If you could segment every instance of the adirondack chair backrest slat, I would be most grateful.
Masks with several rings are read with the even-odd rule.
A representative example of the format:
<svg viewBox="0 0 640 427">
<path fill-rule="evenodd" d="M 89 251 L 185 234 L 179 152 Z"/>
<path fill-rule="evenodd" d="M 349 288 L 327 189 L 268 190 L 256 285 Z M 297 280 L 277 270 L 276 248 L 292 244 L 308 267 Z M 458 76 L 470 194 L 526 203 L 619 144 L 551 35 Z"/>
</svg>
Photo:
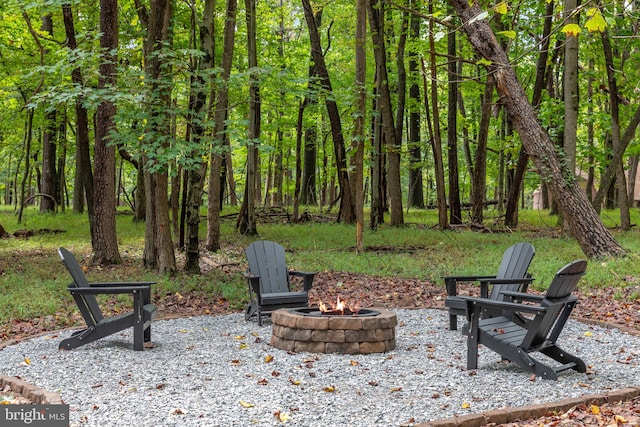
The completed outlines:
<svg viewBox="0 0 640 427">
<path fill-rule="evenodd" d="M 534 321 L 537 325 L 532 324 L 522 344 L 524 348 L 534 347 L 543 343 L 552 335 L 557 335 L 555 329 L 564 327 L 565 318 L 562 322 L 557 322 L 562 316 L 561 310 L 566 310 L 569 304 L 573 304 L 578 299 L 572 295 L 580 279 L 586 273 L 587 262 L 583 260 L 578 260 L 566 265 L 557 272 L 546 293 L 542 305 L 548 308 L 544 314 L 537 315 Z"/>
<path fill-rule="evenodd" d="M 530 243 L 524 242 L 520 242 L 508 248 L 504 253 L 500 267 L 496 276 L 497 279 L 514 278 L 514 279 L 526 277 L 529 266 L 535 253 L 534 247 Z M 521 285 L 519 284 L 510 284 L 506 285 L 493 286 L 489 298 L 492 299 L 498 299 L 498 293 L 502 291 L 518 291 Z"/>
<path fill-rule="evenodd" d="M 249 272 L 260 277 L 261 294 L 284 292 L 290 292 L 289 276 L 284 249 L 280 244 L 269 241 L 257 241 L 248 246 L 245 251 L 249 266 Z"/>
<path fill-rule="evenodd" d="M 82 295 L 76 294 L 74 298 L 85 321 L 89 326 L 93 326 L 103 320 L 104 318 L 95 295 L 89 294 Z M 89 284 L 83 272 L 81 267 L 74 256 L 69 251 L 61 247 L 57 250 L 63 262 L 73 279 L 73 283 L 69 286 L 78 287 L 89 287 Z"/>
</svg>

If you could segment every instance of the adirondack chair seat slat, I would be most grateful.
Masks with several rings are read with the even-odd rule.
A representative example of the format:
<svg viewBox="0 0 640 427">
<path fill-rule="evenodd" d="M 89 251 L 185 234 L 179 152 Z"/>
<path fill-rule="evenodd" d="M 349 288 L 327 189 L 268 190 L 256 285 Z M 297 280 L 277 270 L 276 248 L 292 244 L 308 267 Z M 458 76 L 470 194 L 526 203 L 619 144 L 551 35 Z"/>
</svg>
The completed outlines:
<svg viewBox="0 0 640 427">
<path fill-rule="evenodd" d="M 504 359 L 509 360 L 525 370 L 545 379 L 557 380 L 557 374 L 570 368 L 581 373 L 586 372 L 586 365 L 582 359 L 560 348 L 556 342 L 578 300 L 572 293 L 586 270 L 587 261 L 579 260 L 566 265 L 557 272 L 544 296 L 537 298 L 537 305 L 516 303 L 508 301 L 493 301 L 488 299 L 469 297 L 462 297 L 467 303 L 467 319 L 469 323 L 467 335 L 467 369 L 477 369 L 478 353 L 478 346 L 482 345 L 497 353 Z M 524 319 L 523 323 L 516 323 L 511 315 L 483 318 L 482 313 L 486 306 L 498 308 L 507 313 L 526 313 L 530 316 Z M 541 353 L 550 358 L 554 364 L 533 358 L 532 353 Z"/>
<path fill-rule="evenodd" d="M 249 291 L 250 301 L 245 313 L 245 319 L 248 320 L 255 316 L 260 326 L 262 325 L 262 317 L 270 315 L 276 309 L 288 307 L 308 307 L 308 291 L 312 288 L 312 284 L 315 273 L 289 270 L 286 264 L 284 248 L 277 243 L 269 241 L 257 241 L 248 246 L 245 250 L 248 263 L 249 271 L 243 274 L 247 280 Z M 302 277 L 303 290 L 299 291 L 292 290 L 290 276 Z"/>
<path fill-rule="evenodd" d="M 465 283 L 474 282 L 479 283 L 481 288 L 480 293 L 482 297 L 494 300 L 502 300 L 502 291 L 512 291 L 525 292 L 528 286 L 533 280 L 527 272 L 535 251 L 532 245 L 526 242 L 520 242 L 510 247 L 505 251 L 496 276 L 480 275 L 448 276 L 444 277 L 446 292 L 445 306 L 449 312 L 449 327 L 452 331 L 457 329 L 457 316 L 466 316 L 467 304 L 463 297 L 458 295 L 457 287 L 459 283 Z M 486 309 L 483 316 L 500 315 L 500 312 L 490 312 Z"/>
<path fill-rule="evenodd" d="M 59 349 L 70 350 L 129 328 L 134 328 L 134 339 L 133 346 L 134 350 L 143 350 L 145 343 L 150 341 L 151 323 L 158 313 L 158 307 L 151 302 L 151 286 L 155 282 L 88 282 L 80 266 L 74 256 L 64 248 L 59 248 L 58 252 L 64 264 L 74 280 L 67 288 L 73 297 L 86 323 L 86 328 L 75 332 L 68 338 L 63 340 L 59 345 Z M 125 294 L 130 294 L 132 298 L 133 311 L 105 318 L 99 306 L 96 296 L 102 294 L 110 295 Z"/>
<path fill-rule="evenodd" d="M 308 292 L 276 292 L 274 293 L 261 295 L 261 300 L 263 305 L 284 304 L 299 304 L 306 305 L 308 302 Z"/>
</svg>

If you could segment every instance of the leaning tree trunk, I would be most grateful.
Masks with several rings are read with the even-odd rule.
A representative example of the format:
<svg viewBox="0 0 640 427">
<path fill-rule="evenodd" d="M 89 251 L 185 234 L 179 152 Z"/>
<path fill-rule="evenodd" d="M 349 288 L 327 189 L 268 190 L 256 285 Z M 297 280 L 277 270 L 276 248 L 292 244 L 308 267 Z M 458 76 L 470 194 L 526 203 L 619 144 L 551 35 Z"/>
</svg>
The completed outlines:
<svg viewBox="0 0 640 427">
<path fill-rule="evenodd" d="M 330 122 L 334 146 L 335 162 L 336 163 L 340 195 L 340 208 L 338 218 L 338 222 L 349 223 L 355 222 L 355 210 L 352 199 L 347 164 L 346 152 L 339 111 L 336 101 L 332 95 L 333 91 L 330 79 L 322 51 L 318 29 L 315 22 L 313 10 L 310 4 L 309 0 L 302 0 L 306 20 L 309 32 L 313 61 L 315 65 L 319 79 L 319 83 L 329 95 L 325 97 L 325 103 Z"/>
<path fill-rule="evenodd" d="M 547 3 L 545 13 L 543 32 L 536 69 L 536 77 L 533 89 L 532 104 L 537 110 L 541 100 L 545 82 L 550 41 L 550 35 L 552 27 L 553 18 L 554 2 L 552 1 Z M 508 190 L 508 194 L 505 214 L 505 225 L 515 227 L 518 223 L 517 208 L 520 191 L 527 167 L 529 159 L 526 149 L 523 146 L 520 150 L 516 167 L 511 184 Z"/>
<path fill-rule="evenodd" d="M 449 0 L 463 23 L 463 28 L 476 51 L 489 62 L 488 71 L 494 75 L 496 86 L 502 102 L 529 155 L 538 169 L 542 179 L 548 184 L 556 202 L 571 231 L 585 254 L 591 258 L 622 255 L 626 252 L 613 237 L 576 183 L 572 173 L 559 161 L 555 148 L 548 135 L 538 122 L 534 109 L 528 101 L 524 90 L 508 60 L 506 54 L 499 44 L 493 32 L 485 19 L 477 19 L 484 12 L 476 5 L 470 6 L 468 0 Z"/>
</svg>

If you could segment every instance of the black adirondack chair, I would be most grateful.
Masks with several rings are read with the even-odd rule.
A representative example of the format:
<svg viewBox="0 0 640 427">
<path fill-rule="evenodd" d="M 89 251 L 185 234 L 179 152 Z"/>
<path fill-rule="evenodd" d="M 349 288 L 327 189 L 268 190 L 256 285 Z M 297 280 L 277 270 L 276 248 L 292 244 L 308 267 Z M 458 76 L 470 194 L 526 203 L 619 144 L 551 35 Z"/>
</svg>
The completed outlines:
<svg viewBox="0 0 640 427">
<path fill-rule="evenodd" d="M 259 326 L 262 326 L 262 317 L 270 315 L 273 310 L 289 307 L 308 307 L 308 291 L 311 289 L 315 273 L 288 270 L 285 257 L 285 250 L 280 244 L 270 241 L 257 241 L 248 246 L 245 251 L 248 262 L 249 270 L 245 275 L 248 281 L 250 301 L 245 314 L 246 321 L 256 315 Z M 303 291 L 292 291 L 290 277 L 298 276 L 303 278 Z"/>
<path fill-rule="evenodd" d="M 525 293 L 505 292 L 510 301 L 496 301 L 482 298 L 462 297 L 468 305 L 467 314 L 469 322 L 469 329 L 467 337 L 467 369 L 477 369 L 478 345 L 483 345 L 524 369 L 544 379 L 557 380 L 557 374 L 570 368 L 582 373 L 586 372 L 586 365 L 582 360 L 557 346 L 556 342 L 578 300 L 572 293 L 586 270 L 587 262 L 583 260 L 577 260 L 558 270 L 545 295 L 536 295 Z M 507 313 L 521 313 L 528 320 L 522 325 L 515 323 L 508 315 L 482 319 L 481 313 L 485 307 L 492 307 Z M 531 353 L 541 353 L 551 358 L 550 362 L 533 359 Z"/>
<path fill-rule="evenodd" d="M 59 349 L 70 350 L 131 327 L 134 329 L 134 350 L 144 350 L 144 342 L 149 342 L 151 330 L 150 326 L 152 319 L 157 315 L 157 307 L 151 303 L 151 286 L 155 282 L 129 282 L 89 283 L 75 257 L 66 248 L 59 248 L 58 252 L 64 264 L 74 280 L 68 287 L 86 323 L 87 328 L 74 332 L 72 336 L 60 342 Z M 105 318 L 95 296 L 100 294 L 131 294 L 133 298 L 133 311 L 119 315 Z"/>
<path fill-rule="evenodd" d="M 509 247 L 504 253 L 498 272 L 495 276 L 448 276 L 444 277 L 447 294 L 444 305 L 448 308 L 449 316 L 450 330 L 457 330 L 457 316 L 466 316 L 467 303 L 457 295 L 457 283 L 477 282 L 481 285 L 480 293 L 481 297 L 496 300 L 502 299 L 501 292 L 506 291 L 526 292 L 528 285 L 534 280 L 526 273 L 535 253 L 533 246 L 526 242 L 521 242 Z M 491 313 L 485 312 L 487 316 Z"/>
</svg>

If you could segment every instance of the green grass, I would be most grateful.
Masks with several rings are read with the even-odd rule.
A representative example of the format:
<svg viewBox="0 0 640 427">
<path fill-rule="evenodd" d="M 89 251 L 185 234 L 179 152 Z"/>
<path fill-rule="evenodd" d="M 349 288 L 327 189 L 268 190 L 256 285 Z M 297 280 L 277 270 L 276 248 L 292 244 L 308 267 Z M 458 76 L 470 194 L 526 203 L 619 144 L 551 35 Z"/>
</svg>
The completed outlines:
<svg viewBox="0 0 640 427">
<path fill-rule="evenodd" d="M 133 223 L 131 215 L 121 212 L 117 217 L 118 243 L 124 261 L 123 265 L 112 267 L 90 266 L 87 273 L 91 280 L 154 280 L 159 283 L 154 287 L 157 296 L 185 293 L 197 293 L 213 304 L 224 297 L 233 309 L 241 309 L 247 301 L 246 285 L 240 273 L 244 268 L 243 248 L 255 239 L 277 240 L 286 248 L 289 267 L 307 271 L 339 271 L 380 276 L 428 279 L 441 284 L 441 276 L 453 274 L 494 274 L 505 249 L 517 241 L 530 241 L 537 250 L 530 271 L 536 279 L 533 287 L 544 288 L 556 271 L 566 263 L 584 256 L 575 240 L 563 234 L 556 225 L 556 218 L 542 212 L 525 210 L 521 212 L 519 228 L 515 231 L 496 226 L 496 232 L 482 233 L 467 230 L 441 231 L 434 227 L 437 223 L 436 212 L 420 211 L 406 213 L 406 226 L 395 228 L 383 224 L 375 231 L 366 229 L 364 239 L 367 250 L 365 254 L 355 255 L 355 226 L 324 222 L 298 224 L 258 224 L 259 236 L 241 236 L 234 231 L 235 219 L 224 220 L 221 229 L 222 250 L 210 256 L 224 268 L 212 268 L 200 275 L 191 275 L 181 272 L 171 277 L 159 277 L 142 269 L 141 256 L 144 243 L 144 223 Z M 77 311 L 66 289 L 69 278 L 56 253 L 57 246 L 66 246 L 87 266 L 91 253 L 87 214 L 40 214 L 33 208 L 25 211 L 23 224 L 18 224 L 13 210 L 0 207 L 0 224 L 11 233 L 19 229 L 40 230 L 60 230 L 60 232 L 40 233 L 27 239 L 0 239 L 0 323 L 39 318 L 50 316 L 61 323 Z M 638 230 L 623 233 L 613 228 L 614 237 L 631 253 L 625 258 L 590 261 L 587 274 L 581 283 L 583 289 L 603 287 L 621 288 L 640 285 L 640 236 Z M 608 226 L 615 227 L 616 212 L 607 211 L 603 215 Z M 639 223 L 640 214 L 634 209 L 632 223 Z M 487 224 L 491 225 L 493 212 L 487 212 Z M 630 294 L 640 298 L 640 290 Z"/>
</svg>

